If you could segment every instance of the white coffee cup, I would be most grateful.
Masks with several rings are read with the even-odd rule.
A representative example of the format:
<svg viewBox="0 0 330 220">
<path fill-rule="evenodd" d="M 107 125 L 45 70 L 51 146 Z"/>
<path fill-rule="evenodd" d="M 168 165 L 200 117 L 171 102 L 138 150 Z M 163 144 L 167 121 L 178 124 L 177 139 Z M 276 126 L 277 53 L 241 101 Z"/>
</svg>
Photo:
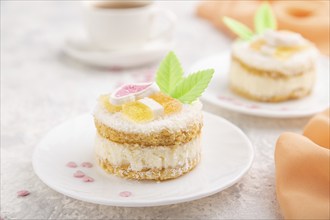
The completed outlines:
<svg viewBox="0 0 330 220">
<path fill-rule="evenodd" d="M 84 14 L 86 27 L 89 39 L 94 46 L 100 49 L 113 50 L 119 50 L 136 48 L 142 46 L 148 42 L 167 39 L 171 37 L 174 27 L 176 19 L 175 15 L 170 11 L 156 7 L 152 1 L 84 1 Z M 156 21 L 160 21 L 161 16 L 168 21 L 161 30 L 156 32 L 159 28 Z M 123 5 L 120 3 L 128 3 L 128 5 Z M 113 3 L 119 3 L 116 5 Z"/>
</svg>

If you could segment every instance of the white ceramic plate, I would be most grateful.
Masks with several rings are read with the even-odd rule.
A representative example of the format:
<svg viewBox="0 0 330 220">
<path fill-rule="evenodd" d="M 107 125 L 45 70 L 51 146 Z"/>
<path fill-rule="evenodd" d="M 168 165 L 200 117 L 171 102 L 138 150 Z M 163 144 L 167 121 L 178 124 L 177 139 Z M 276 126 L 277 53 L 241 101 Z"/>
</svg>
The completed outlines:
<svg viewBox="0 0 330 220">
<path fill-rule="evenodd" d="M 146 44 L 141 47 L 137 48 L 133 48 L 129 50 L 99 50 L 94 48 L 87 40 L 77 38 L 75 39 L 68 39 L 65 44 L 63 48 L 63 52 L 74 59 L 89 65 L 102 67 L 113 68 L 128 68 L 145 65 L 159 60 L 159 59 L 163 58 L 173 45 L 173 41 L 154 41 Z"/>
<path fill-rule="evenodd" d="M 93 143 L 95 132 L 92 115 L 83 115 L 68 121 L 56 127 L 46 135 L 36 148 L 33 157 L 33 165 L 35 172 L 42 181 L 50 187 L 57 191 L 73 198 L 89 202 L 107 205 L 135 207 L 165 205 L 189 201 L 205 197 L 218 192 L 236 183 L 247 172 L 251 165 L 254 157 L 254 149 L 249 140 L 241 130 L 229 122 L 222 118 L 208 113 L 204 113 L 204 123 L 202 143 L 203 147 L 202 159 L 199 165 L 191 172 L 177 179 L 161 182 L 127 180 L 107 174 L 97 166 L 94 160 Z M 65 166 L 68 161 L 74 161 L 78 163 L 85 161 L 93 161 L 95 167 L 91 168 L 79 168 L 89 176 L 95 178 L 94 182 L 87 183 L 79 179 L 72 176 L 78 168 L 69 168 Z M 132 193 L 130 197 L 122 197 L 120 192 L 128 192 Z"/>
<path fill-rule="evenodd" d="M 309 116 L 325 109 L 329 106 L 329 57 L 322 56 L 319 60 L 316 85 L 312 94 L 307 97 L 297 100 L 288 101 L 279 103 L 265 103 L 252 101 L 239 96 L 230 91 L 228 84 L 228 73 L 230 62 L 230 52 L 226 51 L 226 52 L 206 58 L 196 63 L 192 68 L 191 72 L 198 70 L 208 68 L 214 68 L 215 72 L 214 76 L 209 86 L 205 92 L 202 98 L 207 101 L 220 107 L 230 110 L 251 115 L 278 118 L 289 118 Z"/>
</svg>

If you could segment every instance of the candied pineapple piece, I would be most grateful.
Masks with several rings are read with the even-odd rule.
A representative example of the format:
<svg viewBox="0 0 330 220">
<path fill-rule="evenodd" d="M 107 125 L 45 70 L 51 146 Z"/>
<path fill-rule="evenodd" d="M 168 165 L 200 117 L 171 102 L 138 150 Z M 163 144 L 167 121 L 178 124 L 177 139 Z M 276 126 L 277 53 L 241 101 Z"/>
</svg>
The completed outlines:
<svg viewBox="0 0 330 220">
<path fill-rule="evenodd" d="M 172 100 L 163 104 L 164 110 L 164 112 L 166 115 L 176 113 L 181 111 L 182 107 L 182 103 L 179 101 L 175 99 Z"/>
<path fill-rule="evenodd" d="M 251 43 L 250 46 L 252 49 L 259 51 L 263 45 L 264 46 L 266 43 L 266 41 L 262 39 L 258 39 L 260 40 L 257 40 Z"/>
<path fill-rule="evenodd" d="M 115 105 L 111 104 L 109 99 L 109 95 L 101 95 L 99 98 L 100 101 L 109 112 L 113 113 L 118 112 L 122 110 L 122 106 Z"/>
<path fill-rule="evenodd" d="M 149 98 L 153 99 L 154 100 L 160 104 L 163 104 L 170 101 L 174 100 L 175 99 L 167 95 L 165 95 L 165 94 L 161 92 L 156 92 L 158 93 L 155 93 L 149 96 Z"/>
<path fill-rule="evenodd" d="M 122 113 L 130 119 L 137 122 L 143 122 L 150 121 L 154 119 L 154 116 L 152 111 L 149 107 L 142 103 L 137 101 L 135 101 L 123 105 Z"/>
<path fill-rule="evenodd" d="M 164 107 L 164 113 L 168 115 L 169 114 L 180 112 L 182 108 L 182 103 L 179 101 L 169 96 L 164 94 L 165 93 L 157 92 L 159 93 L 155 93 L 149 96 L 149 98 L 151 98 L 160 104 Z"/>
<path fill-rule="evenodd" d="M 275 52 L 275 56 L 278 58 L 286 59 L 293 55 L 295 53 L 297 53 L 305 49 L 306 48 L 301 46 L 297 46 L 295 47 L 281 47 L 277 48 Z"/>
</svg>

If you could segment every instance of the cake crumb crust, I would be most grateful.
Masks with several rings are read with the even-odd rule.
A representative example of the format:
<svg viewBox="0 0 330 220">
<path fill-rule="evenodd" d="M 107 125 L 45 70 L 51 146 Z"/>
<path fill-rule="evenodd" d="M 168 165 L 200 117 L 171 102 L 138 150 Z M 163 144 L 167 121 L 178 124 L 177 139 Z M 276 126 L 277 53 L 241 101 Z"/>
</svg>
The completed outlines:
<svg viewBox="0 0 330 220">
<path fill-rule="evenodd" d="M 161 132 L 145 134 L 143 133 L 126 133 L 107 126 L 96 119 L 95 120 L 95 125 L 98 132 L 100 136 L 109 140 L 120 144 L 124 144 L 137 145 L 145 147 L 152 146 L 168 146 L 173 147 L 187 143 L 199 136 L 201 132 L 203 124 L 201 123 L 194 123 L 188 126 L 184 130 L 172 131 L 165 129 L 164 128 Z"/>
<path fill-rule="evenodd" d="M 100 166 L 100 167 L 108 173 L 113 174 L 117 176 L 129 179 L 144 180 L 152 180 L 161 181 L 173 179 L 183 175 L 189 172 L 196 167 L 196 166 L 199 162 L 201 157 L 199 154 L 194 160 L 188 161 L 182 166 L 177 167 L 173 168 L 151 169 L 144 169 L 141 171 L 135 171 L 130 169 L 128 165 L 117 166 L 113 166 L 108 160 L 104 160 L 100 158 L 97 159 Z"/>
<path fill-rule="evenodd" d="M 244 91 L 232 85 L 230 85 L 230 89 L 235 93 L 245 98 L 255 101 L 267 102 L 272 103 L 282 102 L 284 101 L 298 99 L 309 95 L 311 92 L 310 90 L 302 89 L 302 88 L 298 90 L 292 91 L 291 93 L 284 96 L 274 96 L 270 97 L 256 96 L 251 94 L 246 91 Z"/>
</svg>

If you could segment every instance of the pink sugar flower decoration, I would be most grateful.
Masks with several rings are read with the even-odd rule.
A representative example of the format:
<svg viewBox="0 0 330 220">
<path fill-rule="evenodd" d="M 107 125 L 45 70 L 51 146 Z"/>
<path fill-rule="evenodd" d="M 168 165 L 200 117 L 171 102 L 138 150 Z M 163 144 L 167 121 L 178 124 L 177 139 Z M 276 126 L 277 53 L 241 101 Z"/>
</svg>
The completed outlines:
<svg viewBox="0 0 330 220">
<path fill-rule="evenodd" d="M 21 190 L 17 192 L 17 196 L 22 197 L 24 197 L 30 194 L 30 192 L 26 190 Z"/>
<path fill-rule="evenodd" d="M 77 164 L 75 162 L 71 161 L 67 163 L 66 166 L 72 168 L 76 168 L 77 166 Z"/>
<path fill-rule="evenodd" d="M 85 176 L 85 173 L 79 170 L 77 171 L 72 175 L 77 178 L 81 178 Z"/>
<path fill-rule="evenodd" d="M 93 167 L 93 164 L 89 162 L 83 162 L 81 165 L 82 167 L 89 168 Z"/>
<path fill-rule="evenodd" d="M 133 194 L 131 192 L 127 191 L 122 191 L 124 192 L 121 192 L 118 194 L 122 197 L 129 197 Z"/>
<path fill-rule="evenodd" d="M 82 182 L 94 182 L 94 179 L 93 178 L 88 176 L 84 176 L 82 180 L 84 181 Z"/>
</svg>

